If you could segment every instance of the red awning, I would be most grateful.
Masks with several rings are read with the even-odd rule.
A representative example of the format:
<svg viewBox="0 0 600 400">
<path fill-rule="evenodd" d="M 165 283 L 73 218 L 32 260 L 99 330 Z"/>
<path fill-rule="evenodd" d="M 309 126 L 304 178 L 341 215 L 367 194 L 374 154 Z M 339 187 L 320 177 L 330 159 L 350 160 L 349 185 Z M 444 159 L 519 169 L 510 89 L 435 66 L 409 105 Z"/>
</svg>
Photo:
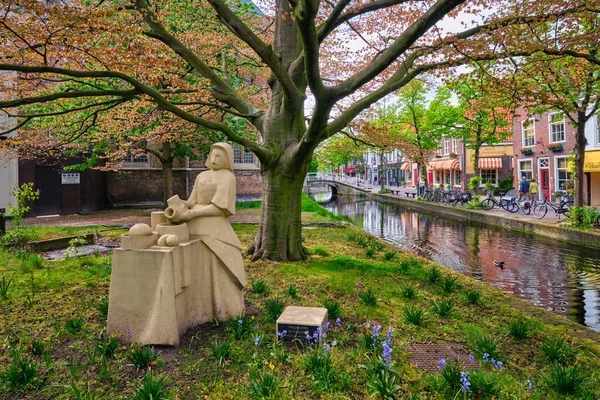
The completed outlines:
<svg viewBox="0 0 600 400">
<path fill-rule="evenodd" d="M 406 162 L 402 164 L 401 169 L 406 171 L 410 170 L 410 163 Z"/>
<path fill-rule="evenodd" d="M 356 173 L 356 167 L 344 167 L 343 166 L 342 171 L 345 173 Z"/>
<path fill-rule="evenodd" d="M 437 160 L 432 160 L 429 164 L 427 168 L 427 170 L 452 170 L 459 169 L 459 162 L 458 158 L 451 158 L 453 159 Z"/>
<path fill-rule="evenodd" d="M 501 169 L 502 167 L 502 159 L 499 157 L 484 157 L 478 159 L 478 165 L 480 169 Z"/>
</svg>

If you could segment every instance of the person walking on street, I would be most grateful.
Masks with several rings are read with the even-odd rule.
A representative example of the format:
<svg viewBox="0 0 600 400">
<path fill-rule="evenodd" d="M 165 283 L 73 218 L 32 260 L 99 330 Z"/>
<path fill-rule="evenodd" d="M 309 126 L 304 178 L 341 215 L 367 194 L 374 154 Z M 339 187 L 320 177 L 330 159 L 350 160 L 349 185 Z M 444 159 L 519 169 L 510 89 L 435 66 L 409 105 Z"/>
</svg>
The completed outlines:
<svg viewBox="0 0 600 400">
<path fill-rule="evenodd" d="M 529 193 L 530 183 L 527 179 L 526 175 L 522 175 L 522 178 L 519 183 L 519 201 L 521 201 L 524 195 L 526 200 L 530 199 L 529 198 Z"/>
<path fill-rule="evenodd" d="M 537 183 L 535 179 L 531 179 L 530 186 L 529 184 L 529 189 L 530 197 L 531 201 L 537 201 L 538 199 L 539 188 Z"/>
</svg>

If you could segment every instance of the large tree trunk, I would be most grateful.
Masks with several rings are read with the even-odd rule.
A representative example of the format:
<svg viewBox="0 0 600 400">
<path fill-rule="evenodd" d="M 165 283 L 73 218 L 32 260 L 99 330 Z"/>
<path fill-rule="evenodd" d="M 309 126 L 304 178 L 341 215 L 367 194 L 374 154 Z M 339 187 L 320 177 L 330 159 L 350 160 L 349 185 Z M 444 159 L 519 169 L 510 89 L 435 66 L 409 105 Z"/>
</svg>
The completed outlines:
<svg viewBox="0 0 600 400">
<path fill-rule="evenodd" d="M 253 253 L 253 259 L 263 258 L 271 260 L 290 261 L 306 260 L 307 253 L 302 243 L 301 199 L 304 180 L 310 164 L 310 156 L 300 170 L 290 176 L 284 173 L 285 168 L 279 167 L 262 171 L 263 187 L 261 218 L 261 223 L 250 252 Z"/>
<path fill-rule="evenodd" d="M 577 112 L 577 119 L 576 140 L 574 156 L 575 169 L 574 180 L 574 207 L 580 207 L 584 206 L 584 170 L 585 152 L 586 142 L 585 131 L 586 117 L 585 112 Z"/>
<path fill-rule="evenodd" d="M 475 177 L 480 176 L 479 160 L 480 148 L 478 145 L 474 150 L 473 160 L 474 176 Z"/>
<path fill-rule="evenodd" d="M 172 169 L 173 165 L 173 159 L 171 153 L 171 146 L 170 142 L 163 142 L 162 147 L 162 156 L 161 163 L 163 175 L 163 197 L 164 205 L 166 208 L 168 199 L 173 196 L 173 173 Z"/>
</svg>

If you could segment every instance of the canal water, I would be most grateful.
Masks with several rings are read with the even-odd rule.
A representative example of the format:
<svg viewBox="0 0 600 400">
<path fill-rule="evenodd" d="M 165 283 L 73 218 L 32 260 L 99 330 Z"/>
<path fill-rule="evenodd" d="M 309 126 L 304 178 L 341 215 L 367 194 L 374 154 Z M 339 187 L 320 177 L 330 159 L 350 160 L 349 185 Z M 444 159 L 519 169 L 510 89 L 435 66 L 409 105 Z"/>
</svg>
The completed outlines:
<svg viewBox="0 0 600 400">
<path fill-rule="evenodd" d="M 399 247 L 408 250 L 461 273 L 490 284 L 503 290 L 596 330 L 600 332 L 600 250 L 593 249 L 515 231 L 448 219 L 438 216 L 409 210 L 396 206 L 352 197 L 332 196 L 331 192 L 311 193 L 314 199 L 327 209 L 337 215 L 344 216 L 367 232 Z M 493 260 L 505 261 L 504 270 L 494 266 Z"/>
</svg>

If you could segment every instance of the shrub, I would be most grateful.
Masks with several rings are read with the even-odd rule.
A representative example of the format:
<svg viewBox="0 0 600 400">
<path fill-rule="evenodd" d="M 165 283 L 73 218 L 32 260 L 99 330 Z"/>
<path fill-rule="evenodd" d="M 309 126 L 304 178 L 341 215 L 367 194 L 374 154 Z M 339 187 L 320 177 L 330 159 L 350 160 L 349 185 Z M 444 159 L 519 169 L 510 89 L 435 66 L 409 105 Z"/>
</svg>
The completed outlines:
<svg viewBox="0 0 600 400">
<path fill-rule="evenodd" d="M 74 317 L 69 319 L 68 319 L 65 324 L 65 329 L 69 332 L 73 334 L 75 334 L 81 331 L 85 323 L 85 319 L 82 317 Z"/>
<path fill-rule="evenodd" d="M 409 299 L 413 299 L 417 297 L 417 288 L 411 285 L 406 285 L 401 289 L 401 293 L 404 298 Z"/>
<path fill-rule="evenodd" d="M 371 289 L 367 289 L 367 290 L 360 292 L 358 295 L 360 299 L 365 305 L 370 306 L 376 306 L 377 302 L 377 299 L 375 294 Z"/>
<path fill-rule="evenodd" d="M 103 320 L 107 320 L 109 304 L 108 299 L 101 297 L 99 302 L 96 307 L 97 310 L 100 315 L 103 319 Z"/>
<path fill-rule="evenodd" d="M 155 352 L 153 347 L 143 346 L 139 344 L 135 343 L 131 345 L 127 354 L 127 359 L 135 366 L 137 370 L 142 370 L 146 369 L 154 362 L 155 362 L 159 354 Z"/>
<path fill-rule="evenodd" d="M 231 355 L 231 347 L 230 342 L 226 341 L 221 341 L 215 340 L 211 347 L 211 354 L 210 358 L 214 359 L 219 364 L 217 365 L 222 366 L 225 361 L 230 359 Z"/>
<path fill-rule="evenodd" d="M 287 289 L 286 291 L 288 296 L 294 298 L 296 298 L 298 293 L 298 286 L 294 284 L 290 284 Z"/>
<path fill-rule="evenodd" d="M 267 315 L 267 320 L 272 322 L 276 321 L 283 312 L 285 308 L 285 304 L 277 298 L 267 300 L 265 304 Z"/>
<path fill-rule="evenodd" d="M 465 296 L 468 303 L 474 305 L 480 304 L 482 296 L 481 292 L 475 289 L 470 289 L 465 292 Z"/>
<path fill-rule="evenodd" d="M 498 340 L 494 337 L 487 335 L 476 335 L 474 339 L 474 345 L 476 353 L 482 357 L 485 361 L 489 361 L 492 359 L 498 360 L 499 354 L 499 345 Z"/>
<path fill-rule="evenodd" d="M 501 193 L 505 193 L 513 189 L 514 187 L 513 183 L 514 179 L 513 175 L 508 177 L 503 179 L 498 180 L 498 185 L 493 191 L 494 195 L 500 195 Z"/>
<path fill-rule="evenodd" d="M 557 392 L 562 395 L 573 395 L 582 390 L 588 379 L 578 365 L 568 367 L 557 363 L 550 365 L 548 373 L 543 377 L 548 385 Z"/>
<path fill-rule="evenodd" d="M 116 351 L 119 347 L 119 338 L 115 335 L 105 335 L 99 338 L 95 345 L 96 351 L 98 354 L 103 355 L 107 358 L 113 358 Z"/>
<path fill-rule="evenodd" d="M 325 247 L 321 246 L 315 246 L 313 249 L 312 253 L 316 255 L 317 255 L 325 257 L 331 256 L 328 250 Z"/>
<path fill-rule="evenodd" d="M 373 258 L 376 252 L 375 248 L 372 247 L 365 250 L 365 257 L 369 258 Z"/>
<path fill-rule="evenodd" d="M 510 321 L 510 329 L 509 331 L 511 336 L 518 340 L 522 340 L 527 338 L 529 336 L 529 332 L 531 327 L 531 322 L 520 318 Z"/>
<path fill-rule="evenodd" d="M 418 327 L 424 325 L 426 321 L 426 315 L 425 311 L 421 308 L 412 305 L 404 308 L 404 313 L 405 319 L 408 323 Z"/>
<path fill-rule="evenodd" d="M 481 184 L 482 178 L 479 176 L 473 176 L 469 181 L 468 185 L 468 189 L 474 191 L 479 188 L 480 182 Z"/>
<path fill-rule="evenodd" d="M 268 291 L 268 287 L 267 283 L 263 280 L 262 279 L 252 283 L 252 289 L 254 293 L 261 294 L 266 294 Z"/>
<path fill-rule="evenodd" d="M 384 254 L 384 258 L 386 261 L 390 261 L 394 259 L 396 257 L 397 253 L 397 251 L 386 251 Z"/>
<path fill-rule="evenodd" d="M 233 318 L 229 318 L 227 322 L 233 333 L 236 340 L 238 340 L 248 335 L 252 330 L 251 324 L 250 323 L 250 319 L 244 314 L 238 316 Z"/>
<path fill-rule="evenodd" d="M 575 354 L 575 349 L 573 345 L 569 343 L 562 337 L 558 338 L 549 338 L 545 340 L 541 347 L 545 359 L 551 362 L 554 362 L 564 364 L 568 363 Z"/>
<path fill-rule="evenodd" d="M 37 385 L 38 372 L 39 370 L 37 363 L 23 356 L 20 348 L 12 349 L 12 363 L 4 370 L 0 376 L 12 389 L 19 389 Z"/>
<path fill-rule="evenodd" d="M 20 228 L 16 229 L 14 228 L 8 230 L 4 236 L 0 237 L 0 244 L 5 247 L 24 248 L 34 237 L 33 232 L 27 228 Z"/>
<path fill-rule="evenodd" d="M 390 371 L 386 370 L 382 370 L 375 374 L 367 383 L 367 385 L 370 397 L 375 397 L 385 399 L 398 399 L 396 393 L 400 390 L 401 386 L 396 383 L 396 376 Z"/>
<path fill-rule="evenodd" d="M 338 318 L 342 318 L 343 310 L 340 304 L 336 301 L 331 298 L 327 298 L 324 303 L 324 307 L 328 310 L 328 318 L 332 320 L 334 320 Z"/>
<path fill-rule="evenodd" d="M 46 344 L 43 340 L 36 338 L 32 341 L 32 342 L 30 346 L 30 353 L 35 356 L 40 356 L 44 354 L 46 350 Z"/>
<path fill-rule="evenodd" d="M 250 373 L 250 392 L 253 397 L 258 398 L 267 398 L 272 395 L 277 391 L 278 381 L 275 375 L 272 371 L 260 372 L 256 372 L 254 371 Z"/>
<path fill-rule="evenodd" d="M 439 268 L 435 266 L 433 266 L 428 272 L 427 278 L 430 283 L 436 283 L 441 279 L 442 275 Z"/>
<path fill-rule="evenodd" d="M 477 393 L 479 397 L 477 398 L 483 398 L 487 399 L 498 398 L 501 391 L 501 384 L 500 380 L 503 379 L 499 375 L 480 370 L 475 370 L 469 374 L 470 387 L 473 393 Z"/>
<path fill-rule="evenodd" d="M 168 398 L 165 389 L 166 377 L 156 378 L 149 370 L 144 376 L 141 381 L 141 384 L 137 388 L 134 400 L 167 400 Z"/>
<path fill-rule="evenodd" d="M 10 286 L 12 282 L 12 278 L 7 280 L 6 276 L 2 275 L 0 279 L 0 299 L 6 300 L 8 297 L 8 293 Z"/>
<path fill-rule="evenodd" d="M 441 316 L 444 317 L 449 316 L 452 311 L 455 304 L 454 301 L 451 301 L 445 298 L 444 298 L 437 302 L 433 301 L 433 308 L 436 313 Z"/>
<path fill-rule="evenodd" d="M 572 226 L 583 229 L 588 229 L 592 228 L 594 224 L 596 224 L 600 215 L 600 211 L 593 207 L 589 206 L 583 207 L 570 207 L 569 213 L 565 214 L 565 218 Z"/>
<path fill-rule="evenodd" d="M 444 381 L 444 384 L 448 387 L 454 392 L 459 389 L 462 385 L 461 378 L 461 373 L 462 367 L 458 360 L 455 360 L 447 362 L 442 358 L 437 364 L 442 368 L 440 374 Z"/>
<path fill-rule="evenodd" d="M 451 277 L 453 276 L 447 275 L 442 278 L 440 285 L 444 293 L 450 293 L 456 291 L 460 286 L 461 285 L 457 282 L 458 278 L 457 276 Z"/>
</svg>

